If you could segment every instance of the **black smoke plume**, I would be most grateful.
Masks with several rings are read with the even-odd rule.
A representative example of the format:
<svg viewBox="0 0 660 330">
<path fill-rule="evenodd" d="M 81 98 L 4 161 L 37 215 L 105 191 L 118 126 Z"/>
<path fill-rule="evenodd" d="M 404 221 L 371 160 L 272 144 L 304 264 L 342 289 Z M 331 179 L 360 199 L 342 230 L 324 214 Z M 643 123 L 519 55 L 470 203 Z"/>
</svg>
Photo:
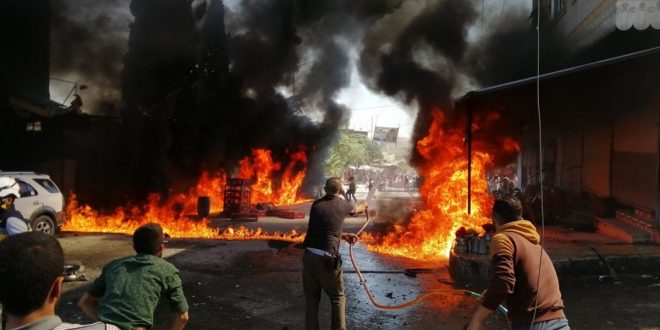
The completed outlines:
<svg viewBox="0 0 660 330">
<path fill-rule="evenodd" d="M 168 192 L 174 175 L 178 179 L 195 177 L 202 168 L 210 170 L 223 169 L 231 173 L 239 160 L 249 154 L 253 148 L 269 148 L 277 161 L 286 161 L 289 153 L 299 148 L 306 150 L 310 158 L 306 186 L 317 185 L 322 178 L 321 164 L 328 146 L 334 141 L 338 128 L 346 125 L 349 109 L 333 100 L 339 90 L 350 82 L 350 46 L 359 40 L 359 21 L 352 12 L 332 1 L 254 0 L 242 1 L 231 12 L 218 0 L 193 2 L 132 0 L 131 11 L 135 18 L 131 28 L 128 52 L 125 57 L 122 78 L 124 108 L 123 117 L 126 122 L 128 140 L 123 142 L 129 154 L 127 158 L 134 159 L 132 183 L 140 182 L 138 189 L 142 194 L 153 191 Z M 365 15 L 381 6 L 353 6 L 353 9 Z M 298 77 L 295 90 L 292 86 L 294 75 L 306 64 L 305 77 Z M 305 99 L 301 112 L 291 106 L 291 99 Z M 283 89 L 295 94 L 287 99 Z"/>
<path fill-rule="evenodd" d="M 91 6 L 85 3 L 62 0 L 51 0 L 50 32 L 50 48 L 51 76 L 58 78 L 75 81 L 88 86 L 86 90 L 80 92 L 84 100 L 83 109 L 87 112 L 101 115 L 118 116 L 119 102 L 121 100 L 120 75 L 122 68 L 122 58 L 126 51 L 129 24 L 132 18 L 128 7 L 130 0 L 114 0 L 98 2 Z M 50 95 L 55 101 L 63 102 L 73 85 L 63 83 L 54 83 L 54 91 L 57 95 Z M 73 98 L 69 97 L 67 105 Z"/>
<path fill-rule="evenodd" d="M 129 184 L 139 193 L 154 192 L 166 192 L 171 183 L 171 158 L 169 154 L 174 138 L 172 128 L 177 121 L 176 114 L 182 117 L 195 111 L 195 84 L 197 74 L 195 70 L 197 55 L 198 36 L 196 30 L 190 2 L 175 0 L 132 0 L 130 7 L 134 20 L 131 26 L 127 53 L 124 58 L 124 67 L 121 75 L 124 106 L 122 113 L 127 133 L 123 137 L 124 153 L 128 159 L 133 160 L 129 172 L 135 175 Z"/>
<path fill-rule="evenodd" d="M 538 35 L 537 36 L 535 11 L 531 14 L 523 10 L 512 9 L 507 11 L 505 6 L 501 13 L 497 13 L 484 36 L 470 48 L 465 57 L 464 68 L 480 85 L 485 87 L 530 77 L 536 75 L 537 69 L 537 38 L 540 38 L 540 69 L 542 73 L 553 71 L 567 65 L 571 55 L 569 47 L 561 47 L 561 41 L 548 23 L 541 24 Z"/>
<path fill-rule="evenodd" d="M 534 68 L 535 32 L 526 18 L 518 13 L 502 15 L 500 22 L 489 25 L 488 32 L 476 45 L 469 41 L 470 28 L 479 21 L 478 1 L 454 0 L 375 0 L 361 1 L 339 0 L 246 0 L 228 3 L 218 0 L 131 0 L 114 0 L 106 4 L 116 9 L 107 12 L 86 8 L 77 16 L 71 13 L 75 8 L 63 1 L 56 2 L 53 16 L 55 40 L 59 46 L 55 55 L 60 73 L 76 67 L 103 82 L 121 78 L 122 127 L 112 152 L 129 181 L 115 180 L 115 184 L 130 187 L 139 195 L 154 191 L 167 192 L 173 181 L 194 180 L 201 169 L 233 171 L 238 160 L 250 154 L 252 148 L 270 148 L 276 161 L 285 161 L 288 153 L 297 148 L 307 149 L 310 159 L 306 185 L 320 184 L 322 174 L 321 163 L 339 128 L 346 127 L 351 105 L 338 104 L 335 100 L 338 92 L 350 83 L 350 74 L 356 62 L 361 77 L 373 91 L 398 99 L 418 110 L 413 142 L 426 135 L 434 108 L 452 114 L 456 88 L 463 83 L 461 75 L 467 75 L 483 86 L 525 76 Z M 115 33 L 105 37 L 96 30 L 121 29 L 117 22 L 131 22 L 126 43 L 117 42 Z M 79 47 L 78 57 L 68 57 L 67 48 Z M 129 19 L 114 21 L 110 19 L 128 11 Z"/>
<path fill-rule="evenodd" d="M 386 17 L 385 20 L 401 21 L 408 22 L 402 26 L 385 22 L 375 25 L 366 32 L 360 62 L 360 73 L 368 79 L 370 87 L 392 97 L 397 97 L 409 104 L 417 103 L 418 110 L 413 139 L 415 141 L 427 134 L 431 119 L 432 109 L 441 109 L 445 111 L 452 111 L 453 106 L 451 94 L 455 81 L 455 74 L 452 70 L 460 64 L 468 46 L 467 39 L 468 28 L 477 16 L 471 1 L 448 0 L 436 2 L 426 7 L 416 8 L 419 12 L 407 15 L 407 11 L 413 11 L 413 4 L 409 3 L 410 7 L 402 7 L 400 17 Z M 432 63 L 441 57 L 448 64 Z M 420 160 L 413 152 L 413 163 Z"/>
</svg>

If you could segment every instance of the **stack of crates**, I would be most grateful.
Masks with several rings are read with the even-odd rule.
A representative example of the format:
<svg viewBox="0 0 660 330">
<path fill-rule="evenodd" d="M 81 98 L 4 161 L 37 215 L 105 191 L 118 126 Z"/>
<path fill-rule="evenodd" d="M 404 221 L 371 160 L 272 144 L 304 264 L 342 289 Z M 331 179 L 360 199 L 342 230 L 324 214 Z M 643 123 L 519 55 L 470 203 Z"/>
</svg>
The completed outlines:
<svg viewBox="0 0 660 330">
<path fill-rule="evenodd" d="M 231 178 L 227 178 L 224 195 L 224 211 L 227 215 L 242 214 L 248 214 L 251 210 L 251 181 L 247 179 Z"/>
</svg>

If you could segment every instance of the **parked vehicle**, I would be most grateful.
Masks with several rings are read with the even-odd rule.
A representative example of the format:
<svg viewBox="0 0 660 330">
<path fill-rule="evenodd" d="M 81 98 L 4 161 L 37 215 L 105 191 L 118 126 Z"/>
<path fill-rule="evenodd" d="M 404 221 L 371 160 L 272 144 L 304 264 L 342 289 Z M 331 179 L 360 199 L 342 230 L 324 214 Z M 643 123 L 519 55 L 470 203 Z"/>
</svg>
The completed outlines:
<svg viewBox="0 0 660 330">
<path fill-rule="evenodd" d="M 20 197 L 15 200 L 14 203 L 16 210 L 20 212 L 30 224 L 33 231 L 39 231 L 50 235 L 54 235 L 56 229 L 63 224 L 65 220 L 64 205 L 65 202 L 64 197 L 57 185 L 52 181 L 49 175 L 32 172 L 6 172 L 0 171 L 0 176 L 8 176 L 16 179 L 20 187 Z"/>
</svg>

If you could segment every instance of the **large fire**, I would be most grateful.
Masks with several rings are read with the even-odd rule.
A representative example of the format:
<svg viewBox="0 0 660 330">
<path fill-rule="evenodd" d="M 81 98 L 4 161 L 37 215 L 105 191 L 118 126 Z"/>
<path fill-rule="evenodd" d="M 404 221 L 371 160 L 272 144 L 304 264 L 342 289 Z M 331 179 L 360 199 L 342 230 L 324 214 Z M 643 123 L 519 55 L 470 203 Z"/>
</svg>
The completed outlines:
<svg viewBox="0 0 660 330">
<path fill-rule="evenodd" d="M 511 154 L 519 150 L 518 144 L 510 138 L 502 137 L 488 140 L 482 139 L 473 139 L 472 162 L 471 215 L 467 211 L 468 190 L 467 185 L 468 171 L 467 150 L 465 140 L 465 120 L 450 120 L 440 111 L 434 111 L 432 124 L 428 135 L 417 142 L 417 150 L 426 161 L 419 170 L 424 182 L 420 188 L 420 196 L 426 208 L 414 214 L 406 225 L 396 225 L 387 233 L 381 236 L 366 235 L 365 239 L 370 242 L 369 249 L 382 253 L 403 256 L 416 259 L 434 259 L 448 256 L 454 241 L 454 233 L 461 227 L 483 232 L 481 225 L 490 222 L 490 210 L 493 200 L 489 192 L 486 174 L 488 167 L 494 164 L 493 154 Z M 476 117 L 472 128 L 473 132 L 478 133 L 481 124 L 487 125 L 497 119 L 498 115 L 490 114 L 483 117 Z"/>
<path fill-rule="evenodd" d="M 204 171 L 195 186 L 185 192 L 173 194 L 165 199 L 156 193 L 149 195 L 146 203 L 141 205 L 131 204 L 117 208 L 109 214 L 98 211 L 87 205 L 80 205 L 74 193 L 68 198 L 66 208 L 67 220 L 61 229 L 66 231 L 132 234 L 138 226 L 150 222 L 160 223 L 168 235 L 175 238 L 207 238 L 233 240 L 258 239 L 276 239 L 294 241 L 301 241 L 304 237 L 295 231 L 287 233 L 266 233 L 260 228 L 253 230 L 243 227 L 234 228 L 230 226 L 223 229 L 214 228 L 208 219 L 196 219 L 197 209 L 197 197 L 202 196 L 209 196 L 211 200 L 211 212 L 220 212 L 223 208 L 223 193 L 227 176 L 223 171 L 211 173 Z M 273 179 L 278 171 L 282 168 L 282 164 L 273 161 L 269 149 L 252 149 L 252 159 L 246 157 L 240 161 L 239 177 L 253 180 L 252 202 L 270 201 L 277 205 L 298 203 L 306 200 L 298 195 L 306 170 L 307 157 L 303 150 L 292 153 L 277 185 Z"/>
<path fill-rule="evenodd" d="M 298 196 L 298 190 L 301 185 L 305 175 L 305 171 L 300 171 L 299 167 L 304 168 L 307 162 L 307 158 L 304 151 L 299 151 L 290 155 L 290 160 L 284 171 L 279 188 L 274 187 L 277 186 L 273 180 L 273 174 L 282 169 L 282 164 L 273 161 L 270 150 L 264 149 L 252 149 L 252 159 L 246 157 L 239 162 L 240 168 L 238 177 L 245 179 L 252 179 L 254 183 L 252 187 L 252 202 L 271 202 L 277 205 L 289 205 L 303 202 L 306 200 Z"/>
<path fill-rule="evenodd" d="M 482 126 L 492 125 L 499 118 L 494 113 L 475 117 L 471 130 L 479 137 L 472 140 L 472 163 L 471 214 L 467 213 L 468 178 L 467 150 L 465 140 L 465 120 L 448 119 L 441 111 L 435 111 L 428 135 L 417 143 L 417 150 L 425 160 L 424 164 L 418 169 L 423 179 L 420 194 L 424 208 L 414 214 L 405 225 L 394 225 L 386 234 L 364 234 L 363 238 L 371 250 L 386 254 L 398 255 L 416 259 L 435 259 L 447 256 L 453 244 L 455 232 L 461 227 L 482 232 L 481 225 L 489 222 L 492 200 L 485 175 L 494 163 L 494 155 L 510 155 L 519 151 L 518 144 L 512 138 L 500 137 L 488 139 L 478 135 Z M 74 195 L 69 198 L 66 210 L 68 219 L 62 229 L 70 231 L 93 232 L 106 232 L 130 234 L 140 225 L 149 222 L 159 222 L 171 237 L 182 238 L 206 238 L 231 240 L 266 239 L 277 239 L 300 242 L 304 236 L 294 231 L 287 233 L 267 233 L 259 228 L 255 229 L 227 227 L 221 230 L 212 227 L 208 219 L 198 220 L 187 215 L 196 214 L 197 196 L 212 196 L 212 211 L 219 211 L 223 207 L 221 197 L 227 175 L 223 172 L 210 173 L 204 172 L 199 179 L 197 185 L 184 193 L 174 194 L 164 201 L 158 194 L 152 194 L 145 205 L 129 205 L 117 208 L 110 214 L 103 214 L 86 205 L 79 205 Z M 252 180 L 252 202 L 270 201 L 278 205 L 287 205 L 306 201 L 297 194 L 304 178 L 307 157 L 304 151 L 297 151 L 289 154 L 289 161 L 285 166 L 273 160 L 271 152 L 265 149 L 253 149 L 251 157 L 246 157 L 239 162 L 238 177 Z M 279 181 L 273 180 L 276 173 L 282 174 Z"/>
</svg>

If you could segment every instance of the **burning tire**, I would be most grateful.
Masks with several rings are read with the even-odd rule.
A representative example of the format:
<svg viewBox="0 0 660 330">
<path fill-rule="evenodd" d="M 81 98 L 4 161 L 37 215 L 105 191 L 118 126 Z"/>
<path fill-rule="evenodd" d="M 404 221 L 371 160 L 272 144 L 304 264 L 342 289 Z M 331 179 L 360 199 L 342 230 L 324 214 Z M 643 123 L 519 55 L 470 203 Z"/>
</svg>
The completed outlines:
<svg viewBox="0 0 660 330">
<path fill-rule="evenodd" d="M 49 235 L 54 235 L 55 231 L 54 221 L 53 220 L 50 216 L 46 215 L 42 215 L 38 217 L 33 221 L 31 226 L 33 231 L 38 232 L 42 232 Z"/>
</svg>

